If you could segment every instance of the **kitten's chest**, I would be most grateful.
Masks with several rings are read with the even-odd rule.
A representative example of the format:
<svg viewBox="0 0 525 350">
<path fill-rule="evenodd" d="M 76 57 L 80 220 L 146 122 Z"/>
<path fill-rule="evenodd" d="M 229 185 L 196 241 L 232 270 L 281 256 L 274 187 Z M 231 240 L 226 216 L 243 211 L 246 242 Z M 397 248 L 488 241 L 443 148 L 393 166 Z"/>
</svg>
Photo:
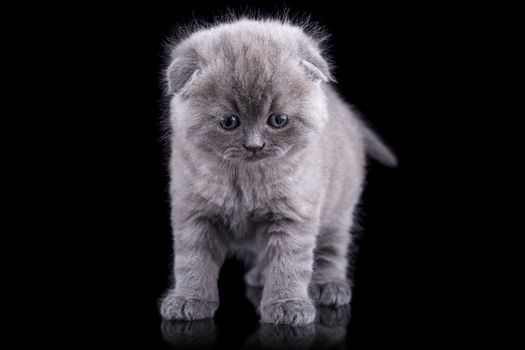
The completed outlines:
<svg viewBox="0 0 525 350">
<path fill-rule="evenodd" d="M 237 237 L 246 236 L 255 232 L 266 224 L 270 222 L 277 216 L 284 206 L 288 206 L 288 192 L 292 189 L 281 181 L 262 180 L 257 178 L 244 177 L 240 178 L 231 177 L 218 180 L 210 178 L 202 180 L 198 190 L 205 210 L 212 216 L 221 218 L 221 222 L 228 232 Z"/>
<path fill-rule="evenodd" d="M 245 181 L 241 182 L 230 179 L 215 182 L 209 179 L 203 181 L 198 191 L 205 201 L 222 213 L 236 213 L 243 216 L 250 217 L 256 217 L 264 214 L 271 206 L 274 203 L 284 196 L 287 189 L 279 183 L 267 183 L 256 181 Z"/>
</svg>

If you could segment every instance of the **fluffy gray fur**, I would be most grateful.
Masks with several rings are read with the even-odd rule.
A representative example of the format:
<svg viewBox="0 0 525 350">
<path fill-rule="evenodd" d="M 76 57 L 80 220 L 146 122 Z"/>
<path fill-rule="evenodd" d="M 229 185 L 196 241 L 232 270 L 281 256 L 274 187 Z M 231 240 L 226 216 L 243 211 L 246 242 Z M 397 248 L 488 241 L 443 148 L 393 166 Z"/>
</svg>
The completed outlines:
<svg viewBox="0 0 525 350">
<path fill-rule="evenodd" d="M 174 285 L 162 299 L 161 313 L 164 318 L 191 320 L 212 317 L 218 306 L 218 273 L 227 253 L 234 251 L 251 251 L 255 256 L 255 266 L 244 278 L 249 285 L 263 287 L 260 311 L 262 322 L 295 325 L 312 323 L 315 316 L 314 302 L 320 305 L 341 305 L 349 303 L 352 291 L 347 276 L 348 254 L 354 210 L 361 194 L 365 172 L 365 153 L 368 145 L 371 154 L 388 165 L 395 166 L 396 158 L 374 133 L 370 131 L 338 94 L 330 83 L 333 79 L 319 38 L 306 34 L 302 27 L 278 20 L 260 20 L 240 19 L 196 31 L 174 46 L 166 76 L 170 105 L 171 148 L 170 167 L 171 214 L 174 242 Z M 289 115 L 289 123 L 279 130 L 266 124 L 270 113 Z M 240 125 L 231 131 L 219 127 L 219 119 L 232 114 L 239 116 Z M 246 149 L 245 145 L 264 148 L 255 153 Z"/>
</svg>

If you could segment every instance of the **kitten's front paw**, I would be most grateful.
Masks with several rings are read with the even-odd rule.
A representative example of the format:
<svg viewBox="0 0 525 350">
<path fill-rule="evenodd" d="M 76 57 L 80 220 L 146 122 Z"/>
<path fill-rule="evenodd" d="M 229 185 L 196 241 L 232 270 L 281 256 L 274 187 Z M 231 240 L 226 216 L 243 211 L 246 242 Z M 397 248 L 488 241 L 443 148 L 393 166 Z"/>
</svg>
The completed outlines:
<svg viewBox="0 0 525 350">
<path fill-rule="evenodd" d="M 313 322 L 315 318 L 315 308 L 311 301 L 307 299 L 289 299 L 287 300 L 271 302 L 261 306 L 261 322 L 277 324 L 296 325 L 305 325 Z"/>
<path fill-rule="evenodd" d="M 216 302 L 207 301 L 195 298 L 189 298 L 175 295 L 170 293 L 163 300 L 160 309 L 161 316 L 165 319 L 172 320 L 172 319 L 183 320 L 195 320 L 213 317 L 214 313 L 218 307 L 218 303 Z"/>
<path fill-rule="evenodd" d="M 322 284 L 313 283 L 310 288 L 310 293 L 313 300 L 319 305 L 332 305 L 339 306 L 344 305 L 349 303 L 351 299 L 351 290 L 350 285 L 348 281 L 335 281 Z"/>
</svg>

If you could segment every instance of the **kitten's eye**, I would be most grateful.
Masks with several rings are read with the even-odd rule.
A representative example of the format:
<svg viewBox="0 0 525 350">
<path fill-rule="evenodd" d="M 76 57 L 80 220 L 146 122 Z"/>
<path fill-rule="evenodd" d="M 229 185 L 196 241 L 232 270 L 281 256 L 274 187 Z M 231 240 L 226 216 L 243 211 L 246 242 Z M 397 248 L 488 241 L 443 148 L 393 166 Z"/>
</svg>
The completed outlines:
<svg viewBox="0 0 525 350">
<path fill-rule="evenodd" d="M 239 118 L 235 115 L 231 115 L 220 119 L 219 122 L 220 126 L 225 129 L 228 130 L 232 130 L 236 128 L 240 123 Z"/>
<path fill-rule="evenodd" d="M 281 128 L 285 126 L 287 124 L 288 120 L 288 116 L 287 116 L 283 114 L 270 114 L 267 121 L 268 125 L 269 125 L 275 128 Z"/>
</svg>

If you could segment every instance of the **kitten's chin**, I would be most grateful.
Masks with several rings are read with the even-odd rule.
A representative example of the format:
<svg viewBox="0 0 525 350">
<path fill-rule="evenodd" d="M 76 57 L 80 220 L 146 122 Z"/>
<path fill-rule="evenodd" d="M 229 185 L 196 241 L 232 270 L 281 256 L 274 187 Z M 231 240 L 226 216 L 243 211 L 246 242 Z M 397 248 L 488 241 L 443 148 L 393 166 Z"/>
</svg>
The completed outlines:
<svg viewBox="0 0 525 350">
<path fill-rule="evenodd" d="M 237 155 L 231 156 L 233 155 L 224 154 L 226 155 L 222 155 L 222 158 L 226 160 L 252 163 L 255 162 L 263 161 L 269 159 L 274 158 L 279 156 L 279 154 L 243 154 Z"/>
<path fill-rule="evenodd" d="M 271 158 L 271 156 L 264 156 L 252 155 L 246 156 L 242 155 L 240 156 L 223 156 L 222 158 L 226 160 L 242 162 L 246 162 L 251 163 L 265 160 Z"/>
</svg>

